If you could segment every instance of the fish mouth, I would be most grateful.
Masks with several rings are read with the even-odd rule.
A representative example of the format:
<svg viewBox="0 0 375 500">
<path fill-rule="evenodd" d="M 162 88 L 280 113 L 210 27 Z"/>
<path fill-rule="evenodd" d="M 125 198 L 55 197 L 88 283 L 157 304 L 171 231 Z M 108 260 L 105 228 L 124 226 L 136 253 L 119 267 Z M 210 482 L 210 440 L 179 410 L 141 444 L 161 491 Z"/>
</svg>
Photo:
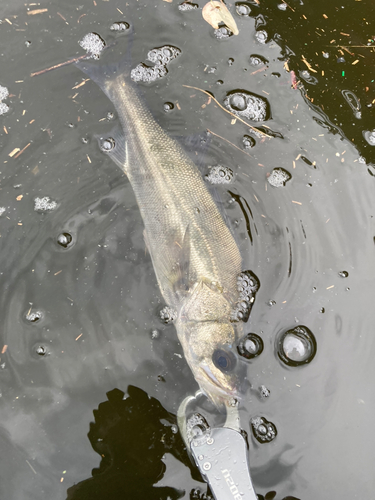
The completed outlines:
<svg viewBox="0 0 375 500">
<path fill-rule="evenodd" d="M 207 386 L 208 382 L 212 386 L 214 390 L 218 392 L 222 396 L 231 396 L 235 397 L 237 395 L 237 391 L 235 387 L 231 388 L 223 386 L 211 371 L 210 367 L 206 365 L 200 367 L 199 379 L 203 386 Z M 208 392 L 213 392 L 212 390 Z"/>
</svg>

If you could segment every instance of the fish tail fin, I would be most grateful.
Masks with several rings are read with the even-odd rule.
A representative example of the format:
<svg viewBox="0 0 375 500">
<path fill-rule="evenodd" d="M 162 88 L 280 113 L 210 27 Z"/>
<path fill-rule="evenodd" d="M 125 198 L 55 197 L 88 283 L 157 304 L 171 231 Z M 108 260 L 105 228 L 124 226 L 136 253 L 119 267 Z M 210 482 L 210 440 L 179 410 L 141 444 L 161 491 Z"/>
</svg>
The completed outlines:
<svg viewBox="0 0 375 500">
<path fill-rule="evenodd" d="M 110 88 L 113 86 L 110 84 L 118 78 L 126 79 L 130 77 L 131 67 L 131 41 L 122 55 L 115 51 L 107 49 L 106 48 L 98 61 L 82 59 L 75 62 L 76 67 L 78 68 L 100 87 L 103 92 L 111 99 L 111 95 Z M 115 57 L 115 62 L 111 61 L 112 57 Z"/>
</svg>

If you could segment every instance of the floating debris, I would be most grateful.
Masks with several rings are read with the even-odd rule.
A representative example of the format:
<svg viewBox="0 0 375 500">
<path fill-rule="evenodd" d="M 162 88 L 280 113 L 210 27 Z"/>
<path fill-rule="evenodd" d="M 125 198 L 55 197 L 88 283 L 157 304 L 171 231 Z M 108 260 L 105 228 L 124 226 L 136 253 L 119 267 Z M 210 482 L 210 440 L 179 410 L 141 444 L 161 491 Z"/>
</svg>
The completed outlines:
<svg viewBox="0 0 375 500">
<path fill-rule="evenodd" d="M 202 15 L 205 21 L 218 31 L 219 27 L 219 23 L 223 23 L 234 35 L 238 35 L 239 33 L 236 23 L 233 17 L 226 6 L 223 2 L 215 1 L 211 0 L 203 7 L 202 11 Z"/>
</svg>

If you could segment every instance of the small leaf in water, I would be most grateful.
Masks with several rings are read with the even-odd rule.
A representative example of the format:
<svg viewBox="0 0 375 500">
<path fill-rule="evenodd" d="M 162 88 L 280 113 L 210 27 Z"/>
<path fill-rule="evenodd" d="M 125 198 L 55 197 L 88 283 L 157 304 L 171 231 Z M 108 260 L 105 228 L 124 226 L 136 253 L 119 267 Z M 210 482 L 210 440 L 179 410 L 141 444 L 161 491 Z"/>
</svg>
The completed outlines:
<svg viewBox="0 0 375 500">
<path fill-rule="evenodd" d="M 209 23 L 214 29 L 219 29 L 219 23 L 223 23 L 232 31 L 234 35 L 240 34 L 234 19 L 224 3 L 222 2 L 210 0 L 203 8 L 202 11 L 202 15 L 205 21 Z"/>
</svg>

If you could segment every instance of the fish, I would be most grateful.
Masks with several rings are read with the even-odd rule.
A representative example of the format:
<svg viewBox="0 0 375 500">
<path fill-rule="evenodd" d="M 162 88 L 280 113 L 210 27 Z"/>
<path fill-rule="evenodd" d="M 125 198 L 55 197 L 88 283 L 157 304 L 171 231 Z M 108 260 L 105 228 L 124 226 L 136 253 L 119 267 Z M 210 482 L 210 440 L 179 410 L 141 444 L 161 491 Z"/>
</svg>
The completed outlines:
<svg viewBox="0 0 375 500">
<path fill-rule="evenodd" d="M 98 62 L 80 61 L 75 65 L 99 86 L 115 107 L 123 131 L 113 135 L 110 140 L 113 147 L 107 147 L 107 153 L 126 175 L 133 189 L 144 224 L 144 235 L 146 246 L 151 257 L 159 288 L 171 317 L 175 316 L 174 323 L 186 360 L 201 390 L 218 407 L 240 397 L 241 380 L 236 345 L 243 332 L 241 317 L 241 306 L 239 300 L 239 277 L 242 271 L 242 260 L 238 244 L 217 205 L 199 169 L 179 143 L 159 125 L 146 105 L 138 84 L 132 81 L 128 64 L 102 65 Z"/>
</svg>

